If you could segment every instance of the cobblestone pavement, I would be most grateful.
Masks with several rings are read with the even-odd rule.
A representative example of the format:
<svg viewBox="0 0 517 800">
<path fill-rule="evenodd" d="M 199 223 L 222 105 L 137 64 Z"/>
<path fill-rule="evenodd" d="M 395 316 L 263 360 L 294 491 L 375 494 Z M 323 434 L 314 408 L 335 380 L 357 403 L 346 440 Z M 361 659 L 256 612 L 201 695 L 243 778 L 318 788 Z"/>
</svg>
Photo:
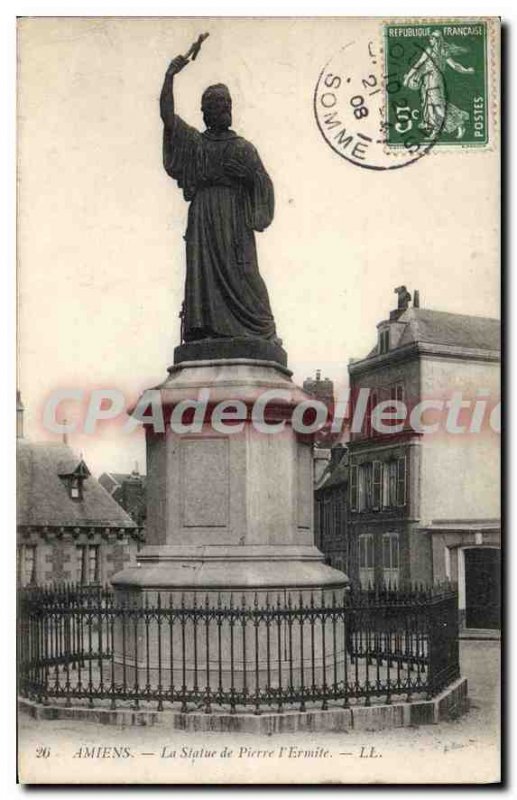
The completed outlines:
<svg viewBox="0 0 517 800">
<path fill-rule="evenodd" d="M 290 734 L 259 736 L 252 734 L 184 733 L 168 729 L 163 725 L 151 727 L 122 727 L 100 726 L 90 722 L 32 720 L 23 713 L 19 718 L 20 777 L 27 782 L 147 783 L 427 783 L 453 782 L 458 783 L 493 782 L 499 780 L 499 678 L 500 646 L 499 641 L 461 641 L 462 674 L 468 679 L 471 708 L 468 714 L 458 720 L 432 725 L 383 731 L 315 734 Z M 38 747 L 47 749 L 48 757 L 38 757 Z"/>
</svg>

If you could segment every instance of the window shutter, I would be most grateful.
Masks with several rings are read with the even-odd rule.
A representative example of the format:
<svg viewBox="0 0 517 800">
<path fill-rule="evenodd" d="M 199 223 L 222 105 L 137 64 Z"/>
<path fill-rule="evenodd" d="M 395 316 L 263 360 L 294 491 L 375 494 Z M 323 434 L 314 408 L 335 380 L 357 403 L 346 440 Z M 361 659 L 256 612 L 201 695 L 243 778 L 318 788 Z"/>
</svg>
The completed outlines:
<svg viewBox="0 0 517 800">
<path fill-rule="evenodd" d="M 406 456 L 397 459 L 397 506 L 404 506 L 406 503 Z"/>
<path fill-rule="evenodd" d="M 389 473 L 389 507 L 393 507 L 397 505 L 397 462 L 393 460 L 388 463 Z"/>
<path fill-rule="evenodd" d="M 374 510 L 379 510 L 381 506 L 382 478 L 382 467 L 381 462 L 377 461 L 373 461 L 373 501 L 372 505 Z"/>
<path fill-rule="evenodd" d="M 365 488 L 365 499 L 364 506 L 365 510 L 369 510 L 371 507 L 371 501 L 372 477 L 371 464 L 365 464 L 363 467 L 365 476 L 364 480 Z"/>
<path fill-rule="evenodd" d="M 350 505 L 352 510 L 357 510 L 358 504 L 358 469 L 357 465 L 352 465 L 350 469 Z"/>
<path fill-rule="evenodd" d="M 365 468 L 363 464 L 358 467 L 358 511 L 364 511 L 365 507 Z"/>
</svg>

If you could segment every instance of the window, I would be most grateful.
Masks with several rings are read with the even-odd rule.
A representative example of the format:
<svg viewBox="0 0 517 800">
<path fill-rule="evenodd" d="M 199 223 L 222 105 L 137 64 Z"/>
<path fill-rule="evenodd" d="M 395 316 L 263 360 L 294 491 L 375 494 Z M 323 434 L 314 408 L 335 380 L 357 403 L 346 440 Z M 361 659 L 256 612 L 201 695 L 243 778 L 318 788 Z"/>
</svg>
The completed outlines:
<svg viewBox="0 0 517 800">
<path fill-rule="evenodd" d="M 407 502 L 406 455 L 383 463 L 374 462 L 373 485 L 374 508 L 377 508 L 377 502 L 380 498 L 380 506 L 384 509 L 405 506 Z"/>
<path fill-rule="evenodd" d="M 366 589 L 374 584 L 374 535 L 369 533 L 359 535 L 359 579 L 361 588 Z"/>
<path fill-rule="evenodd" d="M 19 572 L 19 581 L 22 586 L 25 586 L 36 583 L 36 545 L 22 545 L 19 549 L 18 554 L 19 560 L 18 564 Z"/>
<path fill-rule="evenodd" d="M 358 469 L 357 465 L 351 465 L 350 470 L 350 504 L 351 510 L 358 510 Z"/>
<path fill-rule="evenodd" d="M 339 540 L 343 534 L 345 521 L 344 515 L 345 503 L 345 497 L 342 490 L 339 489 L 334 492 L 334 499 L 336 511 L 336 518 L 334 535 L 337 540 Z"/>
<path fill-rule="evenodd" d="M 380 461 L 374 461 L 372 468 L 372 508 L 375 510 L 379 510 L 381 506 L 382 480 L 382 466 Z"/>
<path fill-rule="evenodd" d="M 84 482 L 90 475 L 88 468 L 82 459 L 73 471 L 60 473 L 59 476 L 67 487 L 68 494 L 70 498 L 76 501 L 82 501 L 83 497 L 83 486 Z"/>
<path fill-rule="evenodd" d="M 397 479 L 396 500 L 396 504 L 403 507 L 406 503 L 406 457 L 404 456 L 397 459 Z"/>
<path fill-rule="evenodd" d="M 371 392 L 369 391 L 367 399 L 366 406 L 365 414 L 363 423 L 362 432 L 365 437 L 369 437 L 371 434 L 371 414 L 372 416 Z"/>
<path fill-rule="evenodd" d="M 390 400 L 395 401 L 404 402 L 404 398 L 405 394 L 404 389 L 404 383 L 398 383 L 390 386 Z"/>
<path fill-rule="evenodd" d="M 73 499 L 78 499 L 78 500 L 82 499 L 82 481 L 76 477 L 72 477 L 70 480 L 69 487 L 70 497 Z"/>
<path fill-rule="evenodd" d="M 350 484 L 351 490 L 351 506 L 352 510 L 364 511 L 379 510 L 381 506 L 382 484 L 382 463 L 377 461 L 375 462 L 368 462 L 351 468 Z"/>
<path fill-rule="evenodd" d="M 378 404 L 378 392 L 374 390 L 371 394 L 370 417 L 370 430 L 369 435 L 377 435 L 378 431 L 372 426 L 372 417 L 375 410 Z"/>
<path fill-rule="evenodd" d="M 383 462 L 381 466 L 382 478 L 382 508 L 389 508 L 389 463 Z"/>
<path fill-rule="evenodd" d="M 389 328 L 382 330 L 379 334 L 379 350 L 380 354 L 383 354 L 389 351 Z"/>
<path fill-rule="evenodd" d="M 366 463 L 359 466 L 359 510 L 361 511 L 370 510 L 372 503 L 372 463 Z"/>
<path fill-rule="evenodd" d="M 80 581 L 83 584 L 91 584 L 99 582 L 99 545 L 79 545 L 78 548 L 79 559 Z"/>
<path fill-rule="evenodd" d="M 364 421 L 363 432 L 366 437 L 370 437 L 378 432 L 372 427 L 372 416 L 374 410 L 378 404 L 378 393 L 375 389 L 374 391 L 369 392 L 367 402 L 365 416 Z"/>
<path fill-rule="evenodd" d="M 383 577 L 384 583 L 394 588 L 398 587 L 399 583 L 399 537 L 397 533 L 385 533 L 382 538 L 382 553 Z"/>
</svg>

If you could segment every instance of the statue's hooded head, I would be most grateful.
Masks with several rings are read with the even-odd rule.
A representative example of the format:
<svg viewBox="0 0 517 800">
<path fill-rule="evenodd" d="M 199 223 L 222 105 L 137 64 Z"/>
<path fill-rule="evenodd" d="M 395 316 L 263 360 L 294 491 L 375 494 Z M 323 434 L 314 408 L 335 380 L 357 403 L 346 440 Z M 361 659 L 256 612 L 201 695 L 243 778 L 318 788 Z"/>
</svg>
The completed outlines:
<svg viewBox="0 0 517 800">
<path fill-rule="evenodd" d="M 201 108 L 205 124 L 209 129 L 220 130 L 226 130 L 232 125 L 232 100 L 228 88 L 223 84 L 217 84 L 208 87 L 202 94 Z"/>
</svg>

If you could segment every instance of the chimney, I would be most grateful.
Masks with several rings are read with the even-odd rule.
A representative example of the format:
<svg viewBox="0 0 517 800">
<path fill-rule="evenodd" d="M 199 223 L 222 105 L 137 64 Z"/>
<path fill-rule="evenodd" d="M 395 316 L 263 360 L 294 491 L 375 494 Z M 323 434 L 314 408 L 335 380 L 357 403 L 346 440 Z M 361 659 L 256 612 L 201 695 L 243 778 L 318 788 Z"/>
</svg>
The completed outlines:
<svg viewBox="0 0 517 800">
<path fill-rule="evenodd" d="M 390 320 L 396 320 L 408 309 L 411 298 L 411 293 L 407 289 L 405 285 L 400 286 L 395 288 L 394 291 L 398 298 L 397 303 L 397 308 L 390 312 Z"/>
<path fill-rule="evenodd" d="M 419 290 L 414 290 L 413 297 L 413 307 L 416 308 L 420 308 L 420 299 Z"/>
<path fill-rule="evenodd" d="M 62 438 L 63 444 L 68 445 L 68 434 L 66 430 L 65 430 L 62 435 Z M 65 425 L 67 424 L 67 420 L 65 417 L 63 420 L 63 425 Z"/>
<path fill-rule="evenodd" d="M 303 387 L 304 391 L 321 401 L 328 407 L 334 402 L 334 386 L 332 381 L 327 376 L 322 381 L 321 374 L 321 369 L 317 369 L 315 378 L 306 378 L 303 383 Z"/>
<path fill-rule="evenodd" d="M 16 431 L 17 438 L 23 438 L 24 434 L 23 430 L 24 416 L 24 406 L 21 399 L 21 395 L 20 390 L 17 390 L 16 397 L 17 404 L 16 407 L 16 415 L 17 433 Z"/>
</svg>

